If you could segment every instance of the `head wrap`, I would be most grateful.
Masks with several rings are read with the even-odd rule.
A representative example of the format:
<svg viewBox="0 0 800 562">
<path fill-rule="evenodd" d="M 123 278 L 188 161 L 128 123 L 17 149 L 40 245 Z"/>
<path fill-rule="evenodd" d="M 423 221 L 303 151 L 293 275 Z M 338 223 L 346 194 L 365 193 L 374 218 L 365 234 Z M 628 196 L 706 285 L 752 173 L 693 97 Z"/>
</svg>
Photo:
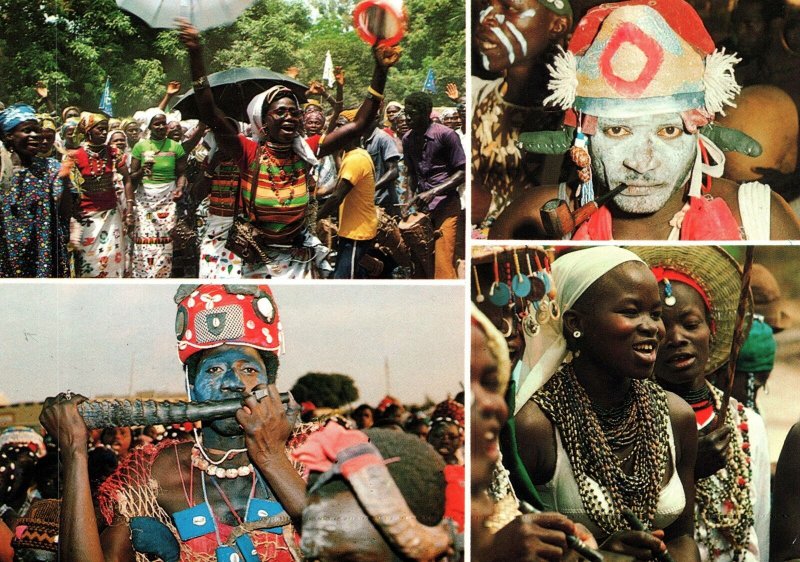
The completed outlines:
<svg viewBox="0 0 800 562">
<path fill-rule="evenodd" d="M 431 416 L 431 421 L 432 425 L 443 422 L 456 424 L 462 431 L 464 427 L 464 406 L 452 399 L 447 399 L 436 405 Z"/>
<path fill-rule="evenodd" d="M 132 118 L 135 122 L 139 124 L 141 130 L 143 131 L 147 129 L 146 112 L 141 110 L 135 112 Z"/>
<path fill-rule="evenodd" d="M 458 116 L 458 112 L 457 108 L 448 108 L 443 110 L 441 114 L 443 120 L 444 119 L 449 117 L 453 117 Z"/>
<path fill-rule="evenodd" d="M 21 123 L 31 120 L 37 120 L 36 113 L 32 106 L 22 103 L 16 103 L 3 110 L 0 114 L 0 131 L 4 134 L 10 133 L 13 129 Z"/>
<path fill-rule="evenodd" d="M 181 112 L 177 110 L 174 110 L 167 114 L 167 124 L 169 124 L 175 122 L 180 123 L 182 120 L 182 116 Z"/>
<path fill-rule="evenodd" d="M 488 347 L 497 364 L 498 392 L 501 396 L 505 395 L 510 377 L 511 368 L 507 342 L 501 333 L 494 325 L 479 309 L 473 302 L 472 305 L 472 324 L 480 328 L 483 332 L 486 338 Z"/>
<path fill-rule="evenodd" d="M 322 106 L 318 100 L 314 99 L 309 99 L 303 107 L 303 108 L 306 113 L 313 112 L 323 112 Z"/>
<path fill-rule="evenodd" d="M 67 119 L 66 114 L 71 111 L 69 110 L 74 110 L 78 112 L 80 115 L 80 108 L 76 106 L 66 106 L 62 111 L 61 115 L 62 123 L 66 121 Z"/>
<path fill-rule="evenodd" d="M 705 368 L 705 373 L 711 373 L 726 363 L 729 359 L 741 290 L 742 270 L 738 263 L 720 246 L 684 246 L 662 246 L 628 247 L 644 260 L 660 280 L 664 276 L 669 279 L 682 282 L 692 287 L 703 299 L 711 321 L 710 325 L 713 336 L 710 343 L 708 359 Z M 751 319 L 752 301 L 748 297 L 746 318 L 743 333 L 747 333 Z"/>
<path fill-rule="evenodd" d="M 68 118 L 62 125 L 59 132 L 61 137 L 66 140 L 67 136 L 67 129 L 71 127 L 77 127 L 79 123 L 79 120 L 75 118 Z"/>
<path fill-rule="evenodd" d="M 294 93 L 287 87 L 280 85 L 276 85 L 257 95 L 249 103 L 247 109 L 248 118 L 254 132 L 258 137 L 259 140 L 264 140 L 265 136 L 263 120 L 263 112 L 265 107 L 269 107 L 273 102 L 284 97 L 292 99 L 299 109 L 300 104 Z"/>
<path fill-rule="evenodd" d="M 125 145 L 126 149 L 129 148 L 127 137 L 126 133 L 121 129 L 112 129 L 114 130 L 110 130 L 106 138 L 106 144 L 109 144 L 113 135 L 118 133 L 122 134 L 125 140 Z"/>
<path fill-rule="evenodd" d="M 178 307 L 175 326 L 180 360 L 184 363 L 194 354 L 226 344 L 247 346 L 277 354 L 283 350 L 284 342 L 281 322 L 272 292 L 267 285 L 181 285 L 174 299 Z"/>
<path fill-rule="evenodd" d="M 339 117 L 345 119 L 349 122 L 353 122 L 356 114 L 358 110 L 358 108 L 354 109 L 350 109 L 343 111 L 340 112 Z"/>
<path fill-rule="evenodd" d="M 742 347 L 737 361 L 736 370 L 751 373 L 771 371 L 774 366 L 776 351 L 776 342 L 774 337 L 772 328 L 764 321 L 757 317 L 753 322 L 748 336 Z"/>
<path fill-rule="evenodd" d="M 617 266 L 627 262 L 635 262 L 644 263 L 642 259 L 628 250 L 613 246 L 597 246 L 571 252 L 556 259 L 552 265 L 552 277 L 557 289 L 557 304 L 562 312 L 562 316 L 541 326 L 540 332 L 536 337 L 539 347 L 543 352 L 528 375 L 522 379 L 515 401 L 515 414 L 539 388 L 545 384 L 567 357 L 567 345 L 563 333 L 563 312 L 571 309 L 577 301 L 592 284 Z"/>
<path fill-rule="evenodd" d="M 146 129 L 149 128 L 152 121 L 156 116 L 162 115 L 166 117 L 167 114 L 161 109 L 157 107 L 153 107 L 146 110 L 143 117 L 144 126 Z M 133 117 L 136 118 L 136 116 Z"/>
<path fill-rule="evenodd" d="M 689 286 L 699 294 L 705 306 L 706 312 L 710 314 L 712 310 L 711 302 L 705 290 L 691 277 L 677 270 L 667 268 L 659 266 L 655 266 L 650 268 L 654 274 L 658 283 L 666 281 L 667 285 L 671 281 L 677 281 Z M 712 315 L 711 322 L 711 329 L 712 335 L 716 330 L 716 326 Z"/>
<path fill-rule="evenodd" d="M 57 131 L 57 127 L 54 118 L 49 114 L 39 114 L 35 117 L 37 117 L 41 125 L 42 130 L 48 130 Z"/>
<path fill-rule="evenodd" d="M 40 458 L 46 455 L 46 448 L 42 436 L 34 430 L 26 426 L 11 426 L 4 430 L 0 435 L 0 448 L 9 445 L 28 447 Z"/>
<path fill-rule="evenodd" d="M 391 122 L 388 115 L 388 110 L 391 108 L 396 108 L 403 112 L 404 106 L 399 102 L 395 101 L 391 101 L 386 104 L 384 111 L 384 126 L 390 126 Z"/>
<path fill-rule="evenodd" d="M 550 68 L 552 79 L 547 87 L 554 93 L 544 101 L 593 116 L 628 117 L 701 109 L 712 117 L 714 113 L 723 112 L 724 105 L 734 106 L 733 99 L 741 89 L 734 79 L 733 66 L 741 60 L 732 55 L 717 51 L 697 12 L 685 0 L 628 0 L 623 2 L 601 5 L 591 9 L 576 27 L 567 51 L 562 51 Z"/>
<path fill-rule="evenodd" d="M 73 142 L 77 145 L 83 140 L 91 129 L 103 122 L 108 122 L 108 118 L 106 115 L 99 113 L 83 112 L 81 115 L 80 120 L 73 134 Z"/>
<path fill-rule="evenodd" d="M 12 548 L 17 551 L 24 549 L 33 549 L 54 552 L 58 552 L 60 499 L 39 499 L 32 504 L 25 516 L 19 518 L 14 529 L 14 535 L 11 541 Z"/>
<path fill-rule="evenodd" d="M 263 118 L 263 110 L 277 100 L 286 97 L 292 99 L 299 108 L 300 104 L 294 93 L 287 87 L 280 85 L 276 85 L 257 95 L 249 103 L 247 109 L 248 118 L 253 132 L 259 142 L 265 140 L 266 136 L 264 129 Z M 318 164 L 316 157 L 311 149 L 305 141 L 299 134 L 295 134 L 292 143 L 292 149 L 299 157 L 309 164 L 313 166 Z"/>
</svg>

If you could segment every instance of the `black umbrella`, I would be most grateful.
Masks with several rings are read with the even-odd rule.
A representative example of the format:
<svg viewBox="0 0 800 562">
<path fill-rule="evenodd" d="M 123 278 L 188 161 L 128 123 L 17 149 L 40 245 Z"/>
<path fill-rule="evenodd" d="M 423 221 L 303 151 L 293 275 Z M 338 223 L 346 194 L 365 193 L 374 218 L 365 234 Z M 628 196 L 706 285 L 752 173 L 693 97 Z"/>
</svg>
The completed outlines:
<svg viewBox="0 0 800 562">
<path fill-rule="evenodd" d="M 256 67 L 234 68 L 208 75 L 208 81 L 217 105 L 225 114 L 239 121 L 248 122 L 247 107 L 250 101 L 257 95 L 275 85 L 281 85 L 289 87 L 301 103 L 307 102 L 305 94 L 307 86 L 286 75 L 277 73 L 265 68 Z M 172 109 L 180 111 L 183 119 L 199 119 L 199 115 L 193 89 L 181 96 Z"/>
</svg>

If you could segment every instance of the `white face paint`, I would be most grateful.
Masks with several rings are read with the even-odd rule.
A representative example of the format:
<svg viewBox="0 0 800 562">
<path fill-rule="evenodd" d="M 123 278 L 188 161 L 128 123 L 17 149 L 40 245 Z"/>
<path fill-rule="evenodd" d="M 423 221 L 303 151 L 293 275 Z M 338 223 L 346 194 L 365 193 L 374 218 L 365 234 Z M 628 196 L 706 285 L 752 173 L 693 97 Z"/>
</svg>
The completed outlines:
<svg viewBox="0 0 800 562">
<path fill-rule="evenodd" d="M 504 46 L 507 52 L 508 56 L 509 64 L 512 66 L 515 60 L 515 55 L 513 47 L 508 37 L 497 27 L 491 27 L 490 30 L 497 38 L 500 43 Z"/>
<path fill-rule="evenodd" d="M 508 29 L 517 40 L 520 45 L 521 49 L 521 53 L 523 57 L 527 56 L 527 51 L 528 45 L 526 40 L 522 34 L 518 29 L 510 20 L 507 24 Z"/>
<path fill-rule="evenodd" d="M 531 18 L 535 16 L 536 15 L 536 11 L 534 9 L 530 8 L 520 13 L 519 18 Z"/>
<path fill-rule="evenodd" d="M 677 113 L 629 118 L 598 118 L 597 133 L 590 138 L 589 149 L 595 181 L 604 184 L 607 190 L 612 190 L 623 182 L 630 187 L 614 198 L 615 204 L 623 211 L 635 214 L 649 214 L 660 210 L 675 192 L 685 184 L 693 166 L 697 147 L 696 136 L 684 132 L 681 116 Z"/>
<path fill-rule="evenodd" d="M 479 22 L 483 24 L 484 21 L 493 10 L 493 6 L 490 6 L 479 12 Z"/>
</svg>

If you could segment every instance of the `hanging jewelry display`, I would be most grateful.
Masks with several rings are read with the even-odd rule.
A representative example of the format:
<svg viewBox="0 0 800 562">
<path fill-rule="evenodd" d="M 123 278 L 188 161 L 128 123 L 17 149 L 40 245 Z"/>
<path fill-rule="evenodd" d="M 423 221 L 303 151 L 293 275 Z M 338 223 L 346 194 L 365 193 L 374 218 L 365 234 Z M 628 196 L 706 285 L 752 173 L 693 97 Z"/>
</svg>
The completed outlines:
<svg viewBox="0 0 800 562">
<path fill-rule="evenodd" d="M 545 296 L 545 289 L 544 284 L 534 271 L 533 271 L 530 258 L 530 254 L 527 248 L 525 253 L 528 275 L 531 285 L 531 291 L 529 295 L 530 300 L 537 301 Z"/>
<path fill-rule="evenodd" d="M 512 280 L 512 289 L 515 295 L 521 298 L 527 297 L 531 291 L 531 284 L 529 278 L 522 274 L 518 255 L 515 248 L 513 251 L 513 257 L 516 273 Z"/>
<path fill-rule="evenodd" d="M 489 292 L 489 299 L 491 303 L 498 307 L 502 307 L 506 305 L 510 298 L 510 291 L 508 285 L 500 281 L 499 271 L 498 252 L 495 252 L 493 264 L 494 270 L 494 281 Z"/>
<path fill-rule="evenodd" d="M 472 270 L 473 268 L 473 273 L 477 295 L 476 296 L 476 303 L 483 303 L 485 300 L 485 296 L 482 294 L 481 289 L 480 282 L 477 269 L 477 266 L 473 265 Z"/>
</svg>

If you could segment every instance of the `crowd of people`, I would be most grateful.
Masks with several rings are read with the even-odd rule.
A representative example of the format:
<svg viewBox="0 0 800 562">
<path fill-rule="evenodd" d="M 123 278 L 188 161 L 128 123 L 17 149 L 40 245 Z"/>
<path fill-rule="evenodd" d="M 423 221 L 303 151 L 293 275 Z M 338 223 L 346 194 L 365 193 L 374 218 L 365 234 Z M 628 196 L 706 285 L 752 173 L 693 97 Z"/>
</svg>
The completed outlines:
<svg viewBox="0 0 800 562">
<path fill-rule="evenodd" d="M 757 396 L 774 367 L 777 346 L 774 334 L 791 325 L 775 277 L 761 264 L 743 267 L 719 246 L 600 247 L 563 249 L 547 268 L 549 304 L 536 287 L 515 282 L 512 288 L 492 273 L 497 259 L 510 263 L 532 250 L 538 263 L 555 257 L 547 250 L 510 246 L 476 258 L 471 365 L 473 403 L 472 450 L 473 560 L 573 560 L 568 534 L 601 551 L 606 560 L 664 560 L 668 551 L 674 560 L 771 562 L 797 559 L 800 554 L 793 539 L 797 534 L 797 425 L 788 433 L 772 484 L 766 425 L 759 413 Z M 744 279 L 751 285 L 741 298 Z M 487 299 L 480 286 L 491 286 Z"/>
<path fill-rule="evenodd" d="M 797 159 L 798 148 L 797 87 L 785 71 L 798 67 L 795 52 L 797 9 L 790 1 L 758 0 L 728 3 L 658 0 L 645 6 L 636 0 L 606 3 L 579 0 L 529 1 L 512 6 L 501 2 L 476 3 L 473 10 L 472 167 L 471 179 L 473 237 L 497 239 L 654 240 L 792 240 L 798 238 Z"/>
<path fill-rule="evenodd" d="M 279 393 L 277 373 L 284 342 L 279 309 L 266 285 L 182 285 L 175 296 L 179 330 L 178 355 L 183 364 L 189 400 L 200 410 L 232 400 L 237 404 L 223 416 L 199 414 L 203 421 L 164 423 L 163 410 L 155 409 L 149 426 L 109 427 L 107 422 L 100 424 L 85 398 L 69 391 L 45 400 L 40 417 L 42 428 L 12 427 L 0 432 L 0 561 L 25 560 L 226 560 L 379 560 L 460 559 L 463 548 L 465 497 L 463 392 L 434 405 L 411 407 L 388 395 L 378 405 L 322 410 Z M 136 410 L 117 402 L 113 419 L 124 419 Z M 221 330 L 209 332 L 205 324 L 215 318 Z"/>
<path fill-rule="evenodd" d="M 123 119 L 71 106 L 57 114 L 44 83 L 35 88 L 41 113 L 26 103 L 14 103 L 0 110 L 0 182 L 4 194 L 0 226 L 0 277 L 198 277 L 204 279 L 268 278 L 457 278 L 464 258 L 465 109 L 454 83 L 448 87 L 454 106 L 434 112 L 430 94 L 413 92 L 403 102 L 383 100 L 388 71 L 400 59 L 399 47 L 373 46 L 375 68 L 365 100 L 356 110 L 342 108 L 345 70 L 336 68 L 336 97 L 329 95 L 320 81 L 311 83 L 304 97 L 279 83 L 249 101 L 246 124 L 242 115 L 226 115 L 219 108 L 209 85 L 198 33 L 187 21 L 180 24 L 180 36 L 187 49 L 199 119 L 181 120 L 181 112 L 167 110 L 182 86 L 171 81 L 160 104 Z M 325 99 L 331 106 L 327 112 L 319 99 Z"/>
</svg>

